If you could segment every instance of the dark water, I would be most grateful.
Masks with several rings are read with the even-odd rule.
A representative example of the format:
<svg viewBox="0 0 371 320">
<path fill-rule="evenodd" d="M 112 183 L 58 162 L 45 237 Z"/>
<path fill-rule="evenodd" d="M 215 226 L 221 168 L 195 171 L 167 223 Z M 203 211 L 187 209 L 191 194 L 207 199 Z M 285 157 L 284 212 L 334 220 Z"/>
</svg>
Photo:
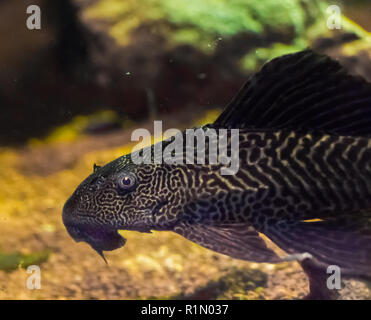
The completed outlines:
<svg viewBox="0 0 371 320">
<path fill-rule="evenodd" d="M 125 248 L 108 254 L 109 269 L 87 245 L 74 243 L 65 230 L 60 217 L 63 204 L 79 183 L 91 172 L 94 163 L 103 164 L 131 150 L 130 136 L 133 129 L 140 127 L 152 129 L 154 119 L 164 120 L 164 127 L 184 129 L 212 121 L 246 79 L 271 58 L 310 47 L 339 59 L 352 73 L 359 74 L 371 81 L 371 56 L 370 35 L 360 27 L 370 31 L 371 4 L 366 1 L 330 1 L 354 22 L 342 23 L 340 29 L 329 30 L 327 23 L 330 16 L 326 11 L 329 5 L 326 1 L 287 0 L 278 2 L 274 0 L 257 1 L 226 0 L 184 1 L 178 0 L 136 1 L 102 0 L 26 1 L 2 0 L 0 4 L 0 34 L 2 41 L 0 52 L 0 185 L 0 299 L 110 298 L 165 298 L 184 297 L 212 299 L 290 299 L 304 296 L 307 292 L 306 278 L 296 264 L 261 266 L 232 259 L 206 250 L 170 233 L 157 233 L 143 236 L 132 232 L 124 233 L 129 242 Z M 41 265 L 43 291 L 25 289 L 26 268 L 30 265 Z M 370 298 L 366 285 L 353 283 L 343 293 L 343 298 Z M 41 10 L 40 29 L 27 29 L 27 19 L 35 12 L 27 14 L 27 7 L 36 4 Z"/>
</svg>

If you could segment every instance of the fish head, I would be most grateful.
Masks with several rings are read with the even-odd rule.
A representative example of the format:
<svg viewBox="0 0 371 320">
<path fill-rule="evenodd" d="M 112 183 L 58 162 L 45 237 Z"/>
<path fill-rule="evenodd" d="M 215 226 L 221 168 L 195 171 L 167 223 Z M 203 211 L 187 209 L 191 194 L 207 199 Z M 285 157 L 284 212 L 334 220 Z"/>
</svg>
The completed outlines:
<svg viewBox="0 0 371 320">
<path fill-rule="evenodd" d="M 70 236 L 77 242 L 84 241 L 100 254 L 104 251 L 110 251 L 122 247 L 126 241 L 118 232 L 118 230 L 133 230 L 141 232 L 150 233 L 152 229 L 159 229 L 155 220 L 161 220 L 161 215 L 171 211 L 169 197 L 170 190 L 166 188 L 167 184 L 160 181 L 167 172 L 161 165 L 151 164 L 136 165 L 131 160 L 130 155 L 126 155 L 115 160 L 102 167 L 94 166 L 94 172 L 84 180 L 66 202 L 63 209 L 63 222 Z M 164 225 L 160 230 L 167 230 Z"/>
</svg>

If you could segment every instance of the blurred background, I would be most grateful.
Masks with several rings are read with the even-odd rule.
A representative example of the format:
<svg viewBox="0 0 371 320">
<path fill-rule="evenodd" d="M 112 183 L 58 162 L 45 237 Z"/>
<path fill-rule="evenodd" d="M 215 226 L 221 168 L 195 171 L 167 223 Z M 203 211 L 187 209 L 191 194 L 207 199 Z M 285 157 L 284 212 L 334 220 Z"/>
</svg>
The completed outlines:
<svg viewBox="0 0 371 320">
<path fill-rule="evenodd" d="M 76 244 L 67 234 L 61 221 L 61 212 L 64 202 L 82 180 L 92 172 L 93 164 L 104 164 L 131 150 L 130 136 L 132 130 L 138 127 L 152 128 L 154 119 L 164 120 L 164 127 L 184 129 L 212 121 L 244 82 L 269 59 L 309 47 L 338 59 L 351 73 L 361 75 L 371 82 L 371 3 L 367 0 L 327 1 L 321 0 L 140 0 L 1 0 L 0 8 L 0 182 L 0 299 L 129 299 L 156 298 L 181 299 L 185 298 L 226 299 L 290 299 L 303 297 L 308 291 L 305 276 L 294 262 L 277 266 L 237 261 L 199 247 L 176 235 L 164 232 L 146 235 L 123 231 L 128 241 L 124 248 L 108 254 L 109 267 L 86 244 Z M 341 294 L 344 299 L 371 299 L 368 284 L 351 281 Z M 33 264 L 40 265 L 42 274 L 42 290 L 28 290 L 25 285 L 28 275 L 24 269 Z M 37 4 L 41 10 L 41 30 L 29 30 L 26 25 L 27 6 Z M 329 5 L 337 5 L 342 12 L 340 29 L 328 29 Z"/>
</svg>

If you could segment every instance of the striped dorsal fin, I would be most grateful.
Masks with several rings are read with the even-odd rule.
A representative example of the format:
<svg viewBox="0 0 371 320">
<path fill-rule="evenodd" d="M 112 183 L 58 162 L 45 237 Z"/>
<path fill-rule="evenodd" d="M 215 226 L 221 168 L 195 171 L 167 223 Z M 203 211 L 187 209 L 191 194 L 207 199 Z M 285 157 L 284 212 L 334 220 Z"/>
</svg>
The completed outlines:
<svg viewBox="0 0 371 320">
<path fill-rule="evenodd" d="M 326 56 L 318 54 L 309 49 L 300 52 L 279 57 L 274 59 L 263 66 L 261 70 L 246 83 L 214 123 L 214 127 L 234 128 L 307 130 L 357 136 L 362 135 L 371 136 L 371 85 L 360 77 L 349 75 L 345 69 L 337 62 Z"/>
</svg>

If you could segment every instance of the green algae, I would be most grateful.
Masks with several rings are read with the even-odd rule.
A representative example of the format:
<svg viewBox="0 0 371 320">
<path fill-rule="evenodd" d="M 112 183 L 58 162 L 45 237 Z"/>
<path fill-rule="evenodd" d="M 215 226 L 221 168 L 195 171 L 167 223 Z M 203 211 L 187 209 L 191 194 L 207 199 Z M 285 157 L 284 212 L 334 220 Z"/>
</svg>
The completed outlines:
<svg viewBox="0 0 371 320">
<path fill-rule="evenodd" d="M 240 33 L 253 34 L 257 36 L 269 33 L 277 33 L 293 38 L 302 37 L 308 27 L 322 16 L 325 5 L 324 1 L 317 0 L 313 1 L 301 0 L 284 0 L 278 1 L 274 0 L 258 1 L 232 0 L 206 0 L 202 1 L 194 0 L 183 1 L 179 0 L 146 0 L 138 1 L 100 0 L 86 10 L 85 19 L 106 21 L 109 25 L 109 33 L 121 46 L 130 44 L 132 32 L 141 25 L 163 25 L 158 28 L 152 28 L 163 35 L 170 46 L 185 44 L 193 46 L 206 53 L 213 53 L 217 45 L 218 39 L 227 39 Z"/>
<path fill-rule="evenodd" d="M 50 251 L 45 250 L 47 251 L 43 251 L 26 254 L 21 253 L 17 252 L 11 253 L 6 253 L 0 252 L 0 270 L 7 271 L 11 271 L 15 270 L 19 268 L 26 268 L 31 265 L 38 265 L 42 263 L 47 261 L 50 255 Z"/>
<path fill-rule="evenodd" d="M 241 69 L 248 71 L 257 70 L 263 63 L 276 57 L 283 55 L 300 51 L 307 47 L 307 42 L 303 40 L 299 40 L 291 44 L 275 43 L 270 47 L 264 47 L 258 48 L 254 51 L 244 56 L 241 60 Z"/>
</svg>

